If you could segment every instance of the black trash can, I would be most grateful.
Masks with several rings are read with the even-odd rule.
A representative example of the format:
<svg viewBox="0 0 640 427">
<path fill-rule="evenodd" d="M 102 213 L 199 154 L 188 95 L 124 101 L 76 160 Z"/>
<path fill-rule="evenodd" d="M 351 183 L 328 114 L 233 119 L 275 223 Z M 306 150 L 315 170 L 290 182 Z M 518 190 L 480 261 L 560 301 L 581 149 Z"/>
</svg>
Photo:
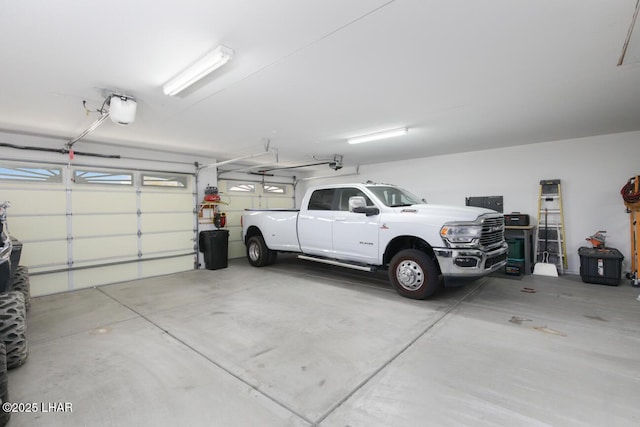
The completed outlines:
<svg viewBox="0 0 640 427">
<path fill-rule="evenodd" d="M 226 268 L 228 264 L 228 244 L 229 230 L 211 230 L 209 231 L 201 231 L 199 234 L 199 249 L 203 254 L 206 269 L 211 270 Z"/>
</svg>

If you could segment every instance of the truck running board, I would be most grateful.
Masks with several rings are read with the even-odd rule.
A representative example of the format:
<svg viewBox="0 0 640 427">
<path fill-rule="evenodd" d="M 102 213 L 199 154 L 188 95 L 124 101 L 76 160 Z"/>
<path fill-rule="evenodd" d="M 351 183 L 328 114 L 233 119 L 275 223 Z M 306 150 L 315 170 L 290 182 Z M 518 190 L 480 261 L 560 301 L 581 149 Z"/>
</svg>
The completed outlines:
<svg viewBox="0 0 640 427">
<path fill-rule="evenodd" d="M 305 255 L 298 255 L 297 258 L 331 265 L 349 268 L 357 270 L 371 272 L 376 270 L 375 267 L 357 264 L 353 264 L 339 261 L 331 259 L 317 257 Z"/>
</svg>

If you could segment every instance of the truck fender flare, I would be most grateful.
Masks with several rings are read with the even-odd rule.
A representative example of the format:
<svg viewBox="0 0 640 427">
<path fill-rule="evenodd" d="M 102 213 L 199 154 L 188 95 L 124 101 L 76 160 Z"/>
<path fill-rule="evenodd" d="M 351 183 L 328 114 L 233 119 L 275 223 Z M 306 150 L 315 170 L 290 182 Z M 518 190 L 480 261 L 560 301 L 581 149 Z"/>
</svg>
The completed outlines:
<svg viewBox="0 0 640 427">
<path fill-rule="evenodd" d="M 263 238 L 263 235 L 261 231 L 257 226 L 253 225 L 247 229 L 247 230 L 244 237 L 244 243 L 246 244 L 250 238 L 256 235 L 262 236 Z"/>
<path fill-rule="evenodd" d="M 415 236 L 407 235 L 398 236 L 393 239 L 387 244 L 383 257 L 383 265 L 388 266 L 392 258 L 399 252 L 406 249 L 414 249 L 419 250 L 427 254 L 432 259 L 436 266 L 440 275 L 442 273 L 436 256 L 433 247 L 427 242 L 425 240 Z"/>
</svg>

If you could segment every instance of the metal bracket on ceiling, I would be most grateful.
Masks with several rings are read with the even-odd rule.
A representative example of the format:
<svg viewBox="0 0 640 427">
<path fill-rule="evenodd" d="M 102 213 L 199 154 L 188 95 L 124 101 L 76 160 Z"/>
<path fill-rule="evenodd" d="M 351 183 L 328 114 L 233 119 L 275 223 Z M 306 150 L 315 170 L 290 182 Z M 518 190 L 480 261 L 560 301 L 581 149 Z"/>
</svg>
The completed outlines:
<svg viewBox="0 0 640 427">
<path fill-rule="evenodd" d="M 313 159 L 315 160 L 322 161 L 327 161 L 342 162 L 343 158 L 343 155 L 335 154 L 331 155 L 333 156 L 327 157 L 322 157 L 315 155 L 313 155 Z"/>
<path fill-rule="evenodd" d="M 237 162 L 243 160 L 252 158 L 259 157 L 269 154 L 273 154 L 276 158 L 276 163 L 278 159 L 278 150 L 274 148 L 269 150 L 268 148 L 268 144 L 265 144 L 266 151 L 262 152 L 239 157 L 232 159 L 201 166 L 198 167 L 198 171 L 209 168 L 216 167 L 223 165 Z"/>
<path fill-rule="evenodd" d="M 65 146 L 66 149 L 70 150 L 74 144 L 87 135 L 92 132 L 102 124 L 109 116 L 109 111 L 101 113 L 103 114 L 96 120 L 84 131 L 78 136 L 69 141 Z"/>
<path fill-rule="evenodd" d="M 96 112 L 100 113 L 100 117 L 94 121 L 91 125 L 78 136 L 74 138 L 65 144 L 66 150 L 71 150 L 74 144 L 99 127 L 107 118 L 111 117 L 111 104 L 112 98 L 117 97 L 126 102 L 128 101 L 133 104 L 133 108 L 125 114 L 135 116 L 135 107 L 136 101 L 134 97 L 106 89 L 100 89 L 101 95 L 105 98 L 100 108 L 95 110 L 89 110 L 86 106 L 86 100 L 83 100 L 83 106 L 87 113 Z M 123 121 L 116 120 L 115 111 L 112 120 L 122 124 L 127 124 L 134 119 L 127 116 L 127 120 Z"/>
<path fill-rule="evenodd" d="M 299 182 L 306 181 L 321 179 L 325 179 L 341 177 L 354 176 L 359 176 L 360 174 L 360 165 L 357 165 L 356 168 L 355 172 L 344 173 L 337 175 L 331 175 L 315 176 L 304 178 L 302 178 L 298 180 Z"/>
<path fill-rule="evenodd" d="M 623 63 L 629 46 L 634 29 L 635 24 L 637 20 L 640 9 L 640 0 L 637 0 L 631 23 L 630 24 L 626 38 L 624 42 L 622 50 L 617 66 L 621 66 Z"/>
<path fill-rule="evenodd" d="M 278 149 L 274 148 L 270 150 L 270 142 L 271 142 L 269 138 L 263 138 L 263 143 L 265 151 L 265 152 L 269 152 L 270 151 L 274 154 L 275 158 L 275 164 L 279 163 L 279 156 Z"/>
</svg>

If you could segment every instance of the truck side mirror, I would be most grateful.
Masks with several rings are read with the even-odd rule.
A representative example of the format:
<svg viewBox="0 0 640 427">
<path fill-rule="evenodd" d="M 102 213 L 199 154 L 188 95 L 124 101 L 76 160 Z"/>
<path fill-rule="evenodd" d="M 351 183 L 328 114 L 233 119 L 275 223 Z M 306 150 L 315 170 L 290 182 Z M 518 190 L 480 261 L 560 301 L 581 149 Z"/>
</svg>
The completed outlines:
<svg viewBox="0 0 640 427">
<path fill-rule="evenodd" d="M 349 198 L 349 211 L 356 213 L 363 213 L 369 216 L 378 215 L 380 212 L 378 208 L 374 206 L 366 206 L 366 201 L 364 197 L 360 196 L 353 196 Z"/>
<path fill-rule="evenodd" d="M 353 211 L 357 208 L 366 207 L 366 201 L 364 197 L 360 196 L 353 196 L 349 198 L 349 211 Z"/>
</svg>

